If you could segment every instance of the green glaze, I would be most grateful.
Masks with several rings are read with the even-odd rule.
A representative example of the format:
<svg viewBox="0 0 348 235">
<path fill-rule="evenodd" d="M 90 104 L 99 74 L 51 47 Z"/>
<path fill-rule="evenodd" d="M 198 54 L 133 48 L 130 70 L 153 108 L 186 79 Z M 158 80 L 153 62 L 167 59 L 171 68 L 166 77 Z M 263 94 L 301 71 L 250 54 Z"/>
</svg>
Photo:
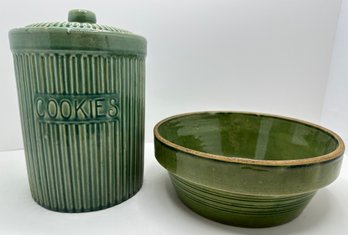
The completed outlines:
<svg viewBox="0 0 348 235">
<path fill-rule="evenodd" d="M 24 145 L 29 181 L 32 196 L 36 202 L 48 209 L 65 212 L 80 212 L 97 210 L 109 207 L 126 200 L 135 194 L 141 188 L 143 180 L 144 119 L 145 79 L 145 65 L 146 43 L 144 38 L 110 26 L 95 24 L 95 13 L 83 10 L 74 10 L 69 13 L 69 22 L 45 23 L 34 24 L 23 28 L 11 30 L 9 34 L 11 49 L 13 53 L 20 108 Z"/>
<path fill-rule="evenodd" d="M 96 23 L 96 17 L 95 13 L 87 10 L 76 9 L 74 10 L 70 10 L 68 16 L 68 21 L 71 22 L 88 23 Z"/>
<path fill-rule="evenodd" d="M 93 15 L 95 13 L 86 12 L 83 10 L 73 10 L 69 12 L 69 17 L 78 21 L 53 22 L 37 23 L 29 25 L 23 28 L 12 29 L 9 34 L 11 50 L 14 52 L 22 50 L 29 51 L 36 51 L 43 50 L 48 52 L 54 50 L 62 52 L 66 50 L 79 52 L 80 51 L 101 52 L 105 54 L 130 55 L 144 57 L 146 54 L 146 40 L 142 37 L 129 32 L 128 31 L 110 26 L 93 23 L 90 23 L 96 20 Z M 84 18 L 87 22 L 79 22 Z"/>
<path fill-rule="evenodd" d="M 238 226 L 251 227 L 264 227 L 273 226 L 285 223 L 295 218 L 299 215 L 318 189 L 326 186 L 336 179 L 340 170 L 344 148 L 343 142 L 335 133 L 315 125 L 297 120 L 262 114 L 222 112 L 205 112 L 180 115 L 169 118 L 159 123 L 155 128 L 155 155 L 160 164 L 165 167 L 168 171 L 179 198 L 189 207 L 201 215 L 219 222 Z"/>
</svg>

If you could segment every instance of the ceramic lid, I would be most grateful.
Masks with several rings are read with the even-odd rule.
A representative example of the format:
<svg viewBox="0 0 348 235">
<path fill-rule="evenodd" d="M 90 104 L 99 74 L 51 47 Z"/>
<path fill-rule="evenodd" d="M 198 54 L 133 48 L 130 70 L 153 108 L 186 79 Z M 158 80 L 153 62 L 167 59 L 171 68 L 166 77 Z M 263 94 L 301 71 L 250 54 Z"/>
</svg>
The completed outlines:
<svg viewBox="0 0 348 235">
<path fill-rule="evenodd" d="M 96 51 L 103 50 L 112 51 L 123 54 L 133 54 L 146 55 L 146 42 L 145 38 L 134 34 L 128 31 L 110 26 L 98 24 L 96 22 L 96 16 L 92 11 L 76 9 L 74 10 L 70 10 L 68 16 L 68 21 L 62 22 L 58 22 L 38 23 L 29 25 L 23 28 L 13 29 L 9 33 L 11 49 L 14 51 L 21 50 L 49 49 L 56 50 L 87 50 Z"/>
</svg>

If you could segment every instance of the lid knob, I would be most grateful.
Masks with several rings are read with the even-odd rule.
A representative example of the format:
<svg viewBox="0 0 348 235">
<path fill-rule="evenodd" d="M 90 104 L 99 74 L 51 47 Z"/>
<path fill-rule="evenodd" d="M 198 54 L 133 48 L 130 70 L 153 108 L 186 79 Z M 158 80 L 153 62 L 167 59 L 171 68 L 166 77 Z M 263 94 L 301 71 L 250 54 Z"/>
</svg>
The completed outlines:
<svg viewBox="0 0 348 235">
<path fill-rule="evenodd" d="M 71 22 L 88 23 L 96 23 L 96 17 L 95 13 L 92 12 L 87 10 L 77 9 L 72 9 L 74 10 L 70 10 L 68 14 L 68 21 Z"/>
</svg>

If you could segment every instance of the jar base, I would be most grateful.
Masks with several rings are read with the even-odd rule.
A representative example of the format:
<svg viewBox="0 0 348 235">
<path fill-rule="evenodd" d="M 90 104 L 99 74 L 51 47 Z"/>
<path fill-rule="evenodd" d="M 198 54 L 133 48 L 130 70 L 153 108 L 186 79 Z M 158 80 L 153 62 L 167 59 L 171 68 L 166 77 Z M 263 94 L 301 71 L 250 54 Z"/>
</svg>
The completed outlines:
<svg viewBox="0 0 348 235">
<path fill-rule="evenodd" d="M 134 196 L 140 191 L 142 187 L 142 182 L 139 187 L 128 195 L 127 197 L 124 197 L 119 200 L 114 200 L 108 203 L 95 206 L 93 205 L 86 205 L 82 207 L 77 208 L 71 207 L 72 208 L 62 207 L 54 207 L 47 204 L 42 203 L 37 200 L 32 195 L 33 200 L 39 205 L 44 208 L 52 211 L 66 213 L 81 213 L 97 211 L 110 208 L 120 204 L 128 200 Z"/>
</svg>

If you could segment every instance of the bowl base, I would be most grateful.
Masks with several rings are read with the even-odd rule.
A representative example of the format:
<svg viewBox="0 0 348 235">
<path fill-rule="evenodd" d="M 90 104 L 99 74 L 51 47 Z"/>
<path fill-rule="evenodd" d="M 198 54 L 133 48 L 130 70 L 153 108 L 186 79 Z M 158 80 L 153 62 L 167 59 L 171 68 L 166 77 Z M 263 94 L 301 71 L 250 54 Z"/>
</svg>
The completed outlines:
<svg viewBox="0 0 348 235">
<path fill-rule="evenodd" d="M 276 226 L 286 223 L 296 218 L 303 210 L 309 202 L 316 192 L 313 192 L 289 196 L 259 196 L 236 194 L 217 190 L 206 187 L 187 181 L 172 174 L 170 174 L 171 179 L 177 193 L 182 202 L 195 212 L 207 218 L 222 223 L 242 227 L 256 228 Z"/>
</svg>

